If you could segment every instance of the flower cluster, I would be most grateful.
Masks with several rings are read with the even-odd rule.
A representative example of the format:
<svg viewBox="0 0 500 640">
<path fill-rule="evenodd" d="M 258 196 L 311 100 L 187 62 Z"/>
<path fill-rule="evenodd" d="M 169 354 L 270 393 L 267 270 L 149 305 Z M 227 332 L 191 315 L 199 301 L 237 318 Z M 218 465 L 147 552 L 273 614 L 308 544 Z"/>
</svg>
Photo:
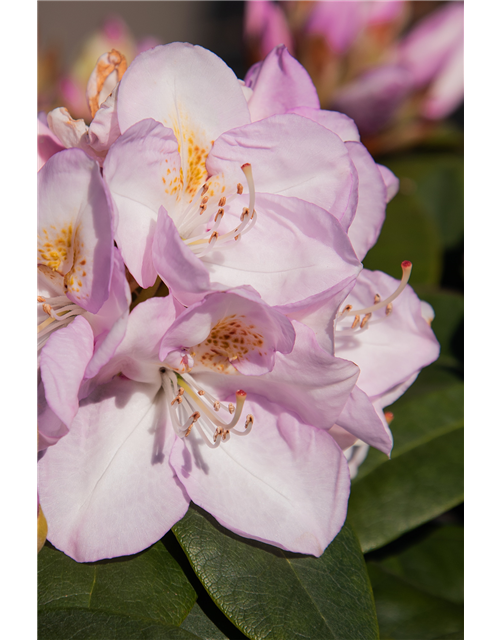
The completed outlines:
<svg viewBox="0 0 500 640">
<path fill-rule="evenodd" d="M 280 45 L 240 81 L 216 55 L 195 45 L 173 43 L 142 52 L 128 68 L 116 50 L 101 56 L 86 90 L 94 118 L 88 127 L 62 107 L 39 117 L 38 335 L 39 339 L 39 496 L 52 544 L 80 562 L 135 553 L 158 541 L 185 513 L 191 499 L 235 533 L 296 552 L 320 556 L 344 524 L 350 485 L 347 451 L 363 442 L 390 455 L 392 439 L 383 410 L 413 382 L 421 368 L 437 358 L 439 347 L 430 327 L 430 313 L 407 284 L 412 264 L 403 261 L 401 283 L 382 273 L 363 270 L 360 262 L 379 236 L 387 203 L 399 188 L 396 177 L 386 168 L 376 164 L 360 141 L 354 121 L 341 113 L 321 110 L 318 95 L 305 69 Z"/>
<path fill-rule="evenodd" d="M 273 2 L 269 0 L 252 0 L 245 4 L 245 36 L 252 61 L 259 61 L 277 44 L 283 43 L 296 54 L 311 76 L 318 91 L 322 106 L 341 111 L 354 119 L 368 147 L 377 153 L 416 143 L 429 137 L 436 129 L 437 124 L 456 109 L 464 99 L 464 6 L 462 1 L 450 1 L 419 20 L 415 20 L 415 6 L 429 3 L 412 3 L 405 0 L 292 2 Z M 409 21 L 417 23 L 406 30 Z"/>
</svg>

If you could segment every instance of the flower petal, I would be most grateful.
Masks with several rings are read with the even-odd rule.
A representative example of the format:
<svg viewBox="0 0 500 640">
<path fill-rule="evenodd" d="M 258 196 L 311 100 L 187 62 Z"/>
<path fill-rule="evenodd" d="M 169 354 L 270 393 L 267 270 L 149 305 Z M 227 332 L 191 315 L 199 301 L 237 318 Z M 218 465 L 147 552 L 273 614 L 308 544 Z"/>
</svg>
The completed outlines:
<svg viewBox="0 0 500 640">
<path fill-rule="evenodd" d="M 320 556 L 341 528 L 345 519 L 350 483 L 347 461 L 329 434 L 303 423 L 280 407 L 256 396 L 247 405 L 255 419 L 252 432 L 243 438 L 233 436 L 214 450 L 205 446 L 195 430 L 186 438 L 175 443 L 170 460 L 192 500 L 213 515 L 222 525 L 240 535 L 271 544 L 290 551 Z"/>
<path fill-rule="evenodd" d="M 115 237 L 127 267 L 140 285 L 145 288 L 153 285 L 156 279 L 156 273 L 152 261 L 151 250 L 158 210 L 161 204 L 167 204 L 166 183 L 165 174 L 170 171 L 177 177 L 180 170 L 180 159 L 177 140 L 173 131 L 149 118 L 138 123 L 123 134 L 111 147 L 104 162 L 103 175 L 112 195 L 117 222 Z"/>
<path fill-rule="evenodd" d="M 330 212 L 343 223 L 343 219 L 355 204 L 352 199 L 357 193 L 357 173 L 350 159 L 346 146 L 337 135 L 307 118 L 294 114 L 281 114 L 227 132 L 217 139 L 207 158 L 207 168 L 210 174 L 223 174 L 227 177 L 239 174 L 241 165 L 250 162 L 257 193 L 268 193 L 299 198 L 317 205 Z"/>
<path fill-rule="evenodd" d="M 282 114 L 297 107 L 308 107 L 319 109 L 319 99 L 313 83 L 309 75 L 302 65 L 289 53 L 285 45 L 281 44 L 273 49 L 264 60 L 250 69 L 245 79 L 246 85 L 253 89 L 253 93 L 248 103 L 252 122 L 277 114 Z"/>
<path fill-rule="evenodd" d="M 121 132 L 125 131 L 132 125 L 146 118 L 152 118 L 175 131 L 181 147 L 181 155 L 189 152 L 190 136 L 200 148 L 208 147 L 224 131 L 251 122 L 245 97 L 238 81 L 232 70 L 216 55 L 205 49 L 185 43 L 174 43 L 156 47 L 137 56 L 123 76 L 119 89 L 118 116 Z"/>
<path fill-rule="evenodd" d="M 79 149 L 68 149 L 60 152 L 50 158 L 38 173 L 38 264 L 42 264 L 64 276 L 67 297 L 76 304 L 92 313 L 96 313 L 108 297 L 111 276 L 113 243 L 111 217 L 107 191 L 100 174 L 99 165 Z"/>
<path fill-rule="evenodd" d="M 56 330 L 50 337 L 40 353 L 40 367 L 47 403 L 57 416 L 69 427 L 78 409 L 78 393 L 87 365 L 92 357 L 94 346 L 94 335 L 90 324 L 82 316 L 78 316 L 67 326 Z"/>
<path fill-rule="evenodd" d="M 169 452 L 176 437 L 166 417 L 166 408 L 159 402 L 154 402 L 159 388 L 119 378 L 98 389 L 82 403 L 69 434 L 59 442 L 57 447 L 50 447 L 39 463 L 39 492 L 49 526 L 49 539 L 53 545 L 79 562 L 85 562 L 136 553 L 156 542 L 185 514 L 189 502 L 168 461 Z"/>
</svg>

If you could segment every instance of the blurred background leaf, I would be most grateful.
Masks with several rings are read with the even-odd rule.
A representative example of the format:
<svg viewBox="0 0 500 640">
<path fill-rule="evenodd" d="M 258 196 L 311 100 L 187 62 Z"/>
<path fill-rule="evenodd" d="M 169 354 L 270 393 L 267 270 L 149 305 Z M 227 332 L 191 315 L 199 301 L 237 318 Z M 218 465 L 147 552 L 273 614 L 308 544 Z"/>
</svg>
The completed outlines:
<svg viewBox="0 0 500 640">
<path fill-rule="evenodd" d="M 338 638 L 344 640 L 369 640 L 379 638 L 372 595 L 365 564 L 358 542 L 350 526 L 346 525 L 320 558 L 291 554 L 258 542 L 241 538 L 224 529 L 209 515 L 192 505 L 183 519 L 174 526 L 173 530 L 199 578 L 212 598 L 228 618 L 250 638 L 292 640 L 296 638 L 315 640 Z"/>
<path fill-rule="evenodd" d="M 403 260 L 410 260 L 414 264 L 410 285 L 439 285 L 442 281 L 445 253 L 459 247 L 464 235 L 463 196 L 463 158 L 460 154 L 442 153 L 415 153 L 404 156 L 391 156 L 378 160 L 393 171 L 400 181 L 400 190 L 388 205 L 386 219 L 377 243 L 370 251 L 363 262 L 365 267 L 372 270 L 381 270 L 396 278 L 400 278 L 400 265 Z M 458 270 L 462 271 L 462 266 L 458 265 Z"/>
</svg>

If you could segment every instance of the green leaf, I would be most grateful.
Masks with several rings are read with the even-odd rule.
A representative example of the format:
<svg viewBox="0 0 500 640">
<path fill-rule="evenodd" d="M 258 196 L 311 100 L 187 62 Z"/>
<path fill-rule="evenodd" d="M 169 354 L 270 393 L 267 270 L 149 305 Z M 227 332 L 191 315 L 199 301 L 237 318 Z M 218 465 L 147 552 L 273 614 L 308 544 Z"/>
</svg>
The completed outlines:
<svg viewBox="0 0 500 640">
<path fill-rule="evenodd" d="M 390 462 L 384 454 L 371 449 L 352 485 L 348 511 L 351 523 L 355 529 L 364 552 L 381 547 L 399 536 L 462 502 L 463 498 L 463 383 L 397 406 L 391 428 L 394 438 L 394 446 Z"/>
<path fill-rule="evenodd" d="M 368 561 L 367 566 L 372 583 L 380 629 L 381 640 L 434 640 L 444 635 L 463 631 L 463 607 L 420 591 L 399 578 L 389 573 L 383 567 Z"/>
<path fill-rule="evenodd" d="M 415 287 L 415 291 L 420 298 L 428 302 L 433 307 L 435 314 L 435 318 L 432 323 L 432 328 L 441 346 L 440 359 L 439 357 L 440 364 L 454 366 L 457 362 L 457 357 L 455 341 L 464 340 L 461 332 L 464 318 L 464 296 L 458 293 L 436 289 L 426 286 L 421 285 Z"/>
<path fill-rule="evenodd" d="M 422 205 L 413 198 L 399 194 L 387 205 L 386 218 L 381 233 L 375 245 L 368 253 L 363 261 L 364 267 L 371 270 L 381 270 L 397 279 L 401 279 L 401 261 L 410 260 L 413 264 L 411 279 L 411 284 L 436 284 L 440 281 L 442 268 L 442 248 L 436 223 L 426 213 Z"/>
<path fill-rule="evenodd" d="M 439 527 L 423 540 L 396 554 L 376 563 L 384 570 L 404 580 L 413 586 L 431 595 L 459 604 L 463 604 L 464 558 L 464 527 L 453 525 Z"/>
<path fill-rule="evenodd" d="M 210 516 L 197 507 L 192 506 L 184 518 L 172 528 L 187 555 L 197 575 L 214 601 L 228 618 L 250 638 L 270 640 L 320 640 L 324 639 L 353 640 L 368 640 L 379 638 L 371 590 L 359 544 L 350 526 L 346 525 L 320 558 L 292 554 L 258 542 L 241 538 L 224 529 Z"/>
<path fill-rule="evenodd" d="M 38 606 L 42 611 L 67 609 L 122 616 L 140 621 L 144 628 L 157 625 L 180 625 L 196 601 L 196 594 L 176 562 L 160 542 L 144 552 L 130 557 L 84 564 L 76 562 L 55 549 L 45 546 L 38 556 Z M 56 616 L 54 620 L 63 619 Z"/>
<path fill-rule="evenodd" d="M 400 178 L 400 192 L 397 197 L 403 205 L 414 202 L 425 214 L 427 218 L 435 223 L 439 231 L 441 244 L 446 248 L 454 247 L 463 237 L 464 231 L 464 164 L 463 157 L 458 154 L 440 153 L 425 154 L 421 153 L 398 158 L 388 159 L 387 166 Z"/>
<path fill-rule="evenodd" d="M 199 636 L 205 640 L 229 640 L 205 614 L 199 605 L 195 604 L 181 625 L 181 628 L 192 633 Z"/>
<path fill-rule="evenodd" d="M 200 637 L 173 625 L 140 621 L 122 614 L 116 614 L 69 607 L 64 609 L 43 609 L 38 612 L 38 640 L 101 640 L 200 640 Z"/>
</svg>

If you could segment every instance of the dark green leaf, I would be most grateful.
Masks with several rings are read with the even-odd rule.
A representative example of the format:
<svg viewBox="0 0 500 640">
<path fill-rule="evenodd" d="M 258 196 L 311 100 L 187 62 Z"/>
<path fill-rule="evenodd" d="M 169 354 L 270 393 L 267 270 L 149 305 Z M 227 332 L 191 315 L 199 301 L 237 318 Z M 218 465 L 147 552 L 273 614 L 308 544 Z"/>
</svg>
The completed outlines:
<svg viewBox="0 0 500 640">
<path fill-rule="evenodd" d="M 196 594 L 178 565 L 160 542 L 144 552 L 130 557 L 85 564 L 78 563 L 58 551 L 47 546 L 42 549 L 38 557 L 38 571 L 39 577 L 38 598 L 39 608 L 46 610 L 61 609 L 84 610 L 128 617 L 143 621 L 144 626 L 159 624 L 179 625 L 191 609 L 196 599 Z"/>
<path fill-rule="evenodd" d="M 463 238 L 464 228 L 464 166 L 463 157 L 458 154 L 415 154 L 388 160 L 387 165 L 400 179 L 400 192 L 397 197 L 403 205 L 410 203 L 416 203 L 426 216 L 436 224 L 439 231 L 442 244 L 446 249 L 455 245 Z"/>
<path fill-rule="evenodd" d="M 338 639 L 368 640 L 379 637 L 371 591 L 364 561 L 358 542 L 350 526 L 346 525 L 320 559 L 288 553 L 258 542 L 244 539 L 226 530 L 200 509 L 191 507 L 185 517 L 174 526 L 173 530 L 203 585 L 226 616 L 250 638 L 259 639 L 307 640 Z"/>
<path fill-rule="evenodd" d="M 441 346 L 440 361 L 442 365 L 451 365 L 455 364 L 458 356 L 456 342 L 463 339 L 463 335 L 461 334 L 464 316 L 464 300 L 463 295 L 453 292 L 436 289 L 421 285 L 414 288 L 420 298 L 428 302 L 433 307 L 435 314 L 435 318 L 432 323 L 432 328 Z"/>
<path fill-rule="evenodd" d="M 229 640 L 206 615 L 198 604 L 195 604 L 186 618 L 181 625 L 181 628 L 194 634 L 206 640 Z"/>
<path fill-rule="evenodd" d="M 442 266 L 442 252 L 437 225 L 426 213 L 421 204 L 413 198 L 398 194 L 387 206 L 386 218 L 380 235 L 375 245 L 368 253 L 363 262 L 364 267 L 371 270 L 380 270 L 398 279 L 401 279 L 401 261 L 410 260 L 413 264 L 411 279 L 411 284 L 436 284 L 440 281 Z"/>
<path fill-rule="evenodd" d="M 368 562 L 367 566 L 372 583 L 380 629 L 381 640 L 434 640 L 446 634 L 459 632 L 463 630 L 463 607 L 420 591 L 399 578 L 387 572 L 380 566 L 374 563 Z"/>
<path fill-rule="evenodd" d="M 391 460 L 379 452 L 372 449 L 352 485 L 349 507 L 349 516 L 359 538 L 364 552 L 380 547 L 409 530 L 431 519 L 463 501 L 463 384 L 398 405 L 391 427 L 394 438 L 394 446 Z"/>
<path fill-rule="evenodd" d="M 463 604 L 464 545 L 464 529 L 460 526 L 443 526 L 432 532 L 424 539 L 401 552 L 393 555 L 377 563 L 386 571 L 404 580 L 413 586 L 427 593 L 458 604 Z"/>
<path fill-rule="evenodd" d="M 124 615 L 74 608 L 61 609 L 43 609 L 38 612 L 38 640 L 91 640 L 200 640 L 200 637 L 173 625 L 161 624 L 150 622 L 146 623 Z"/>
</svg>

